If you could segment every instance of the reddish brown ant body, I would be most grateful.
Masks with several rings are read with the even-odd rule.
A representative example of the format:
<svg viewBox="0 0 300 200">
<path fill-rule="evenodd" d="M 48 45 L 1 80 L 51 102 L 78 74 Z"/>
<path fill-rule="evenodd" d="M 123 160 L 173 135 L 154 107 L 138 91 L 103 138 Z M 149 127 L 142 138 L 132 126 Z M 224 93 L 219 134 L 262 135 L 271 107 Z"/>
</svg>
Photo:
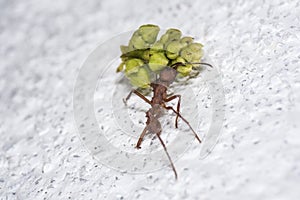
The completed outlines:
<svg viewBox="0 0 300 200">
<path fill-rule="evenodd" d="M 151 107 L 146 113 L 147 120 L 146 122 L 146 126 L 140 136 L 136 145 L 136 149 L 140 149 L 144 137 L 147 133 L 154 134 L 157 136 L 169 160 L 175 175 L 176 180 L 178 178 L 177 173 L 175 167 L 171 158 L 168 152 L 165 144 L 161 138 L 160 135 L 162 131 L 161 122 L 160 124 L 159 118 L 162 116 L 164 109 L 168 110 L 172 110 L 176 115 L 175 123 L 175 127 L 178 128 L 178 118 L 181 118 L 189 127 L 193 133 L 196 139 L 201 143 L 200 139 L 189 123 L 180 113 L 181 95 L 174 95 L 168 97 L 167 92 L 167 88 L 174 82 L 176 78 L 177 72 L 176 70 L 178 66 L 185 65 L 182 63 L 176 63 L 169 67 L 165 67 L 159 74 L 159 76 L 155 83 L 151 83 L 150 85 L 153 91 L 153 96 L 150 102 L 143 94 L 136 90 L 132 90 L 123 102 L 126 104 L 133 92 L 147 103 L 151 105 Z M 166 103 L 178 98 L 177 107 L 176 111 L 173 107 L 166 105 Z M 205 63 L 193 63 L 191 64 L 207 65 L 213 67 L 209 64 Z"/>
</svg>

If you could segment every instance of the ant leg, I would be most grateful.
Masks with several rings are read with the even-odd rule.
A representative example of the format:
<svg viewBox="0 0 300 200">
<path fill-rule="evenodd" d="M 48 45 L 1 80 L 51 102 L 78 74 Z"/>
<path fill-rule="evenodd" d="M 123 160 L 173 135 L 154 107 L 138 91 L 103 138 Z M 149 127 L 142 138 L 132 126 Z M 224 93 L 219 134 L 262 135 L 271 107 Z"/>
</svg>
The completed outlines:
<svg viewBox="0 0 300 200">
<path fill-rule="evenodd" d="M 180 113 L 181 96 L 182 95 L 174 95 L 164 100 L 166 102 L 172 101 L 173 99 L 178 98 L 177 107 L 177 112 Z M 176 115 L 175 124 L 175 128 L 178 128 L 178 121 L 179 115 Z"/>
<path fill-rule="evenodd" d="M 148 129 L 148 125 L 147 124 L 139 138 L 137 143 L 136 146 L 137 150 L 138 149 L 142 148 L 140 147 L 144 137 L 145 136 Z"/>
<path fill-rule="evenodd" d="M 157 135 L 157 136 L 160 141 L 160 143 L 161 143 L 168 158 L 170 163 L 175 175 L 175 177 L 176 181 L 178 177 L 177 174 L 175 167 L 171 158 L 163 141 L 160 136 L 161 131 L 155 134 Z"/>
<path fill-rule="evenodd" d="M 165 107 L 167 106 L 164 106 L 165 109 L 170 110 L 171 110 L 179 116 L 189 127 L 192 131 L 194 135 L 199 142 L 200 144 L 201 142 L 201 140 L 200 139 L 194 130 L 191 126 L 189 122 L 179 113 L 176 111 L 175 110 L 173 107 L 169 106 Z"/>
<path fill-rule="evenodd" d="M 147 103 L 151 105 L 150 99 L 149 101 L 144 95 L 143 95 L 136 90 L 131 90 L 131 91 L 125 99 L 123 99 L 124 104 L 126 105 L 126 104 L 130 97 L 131 97 L 132 93 L 134 93 L 142 99 Z"/>
</svg>

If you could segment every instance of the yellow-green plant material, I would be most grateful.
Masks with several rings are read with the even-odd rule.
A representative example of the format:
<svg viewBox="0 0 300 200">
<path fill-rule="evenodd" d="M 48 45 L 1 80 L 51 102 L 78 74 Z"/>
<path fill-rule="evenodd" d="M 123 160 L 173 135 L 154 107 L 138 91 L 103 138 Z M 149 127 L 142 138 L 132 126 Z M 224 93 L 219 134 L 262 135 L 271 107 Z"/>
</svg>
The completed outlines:
<svg viewBox="0 0 300 200">
<path fill-rule="evenodd" d="M 122 45 L 120 48 L 122 53 L 121 57 L 122 61 L 117 70 L 117 72 L 124 71 L 125 75 L 133 86 L 143 89 L 150 87 L 152 74 L 158 74 L 163 69 L 168 66 L 171 66 L 176 63 L 181 63 L 181 65 L 176 68 L 179 77 L 185 77 L 190 75 L 193 68 L 193 63 L 201 62 L 200 61 L 203 55 L 202 49 L 203 45 L 199 43 L 195 43 L 193 38 L 188 36 L 182 37 L 181 31 L 177 29 L 169 29 L 158 39 L 158 34 L 160 29 L 157 25 L 147 24 L 139 27 L 139 29 L 134 32 L 127 46 Z"/>
</svg>

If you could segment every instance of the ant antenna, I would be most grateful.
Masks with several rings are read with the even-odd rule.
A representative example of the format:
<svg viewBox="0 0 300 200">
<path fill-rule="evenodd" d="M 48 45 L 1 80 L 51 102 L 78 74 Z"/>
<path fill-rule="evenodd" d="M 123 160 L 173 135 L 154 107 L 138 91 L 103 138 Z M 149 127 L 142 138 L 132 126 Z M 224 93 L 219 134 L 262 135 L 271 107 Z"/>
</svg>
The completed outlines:
<svg viewBox="0 0 300 200">
<path fill-rule="evenodd" d="M 181 62 L 179 62 L 172 64 L 170 67 L 175 69 L 176 71 L 179 66 L 184 66 L 185 64 Z"/>
<path fill-rule="evenodd" d="M 213 68 L 213 66 L 211 64 L 203 62 L 192 62 L 187 64 L 190 64 L 195 65 L 196 64 L 201 65 L 205 65 L 210 67 Z"/>
<path fill-rule="evenodd" d="M 173 67 L 176 71 L 179 66 L 184 66 L 185 64 L 200 65 L 205 65 L 210 67 L 213 68 L 213 66 L 211 64 L 203 62 L 186 62 L 188 63 L 176 62 L 178 63 L 173 63 L 175 64 L 171 65 L 172 69 Z"/>
</svg>

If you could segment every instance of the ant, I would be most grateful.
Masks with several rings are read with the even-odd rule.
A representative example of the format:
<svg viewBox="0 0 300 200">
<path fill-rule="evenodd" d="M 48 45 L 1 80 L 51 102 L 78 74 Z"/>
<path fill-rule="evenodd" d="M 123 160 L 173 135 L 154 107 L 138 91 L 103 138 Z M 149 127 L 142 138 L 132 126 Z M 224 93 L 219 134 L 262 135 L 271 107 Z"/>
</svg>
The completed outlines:
<svg viewBox="0 0 300 200">
<path fill-rule="evenodd" d="M 144 136 L 148 133 L 155 134 L 163 147 L 166 154 L 168 158 L 174 173 L 176 181 L 178 177 L 176 169 L 164 143 L 160 136 L 162 129 L 159 119 L 163 114 L 164 109 L 168 110 L 172 110 L 176 115 L 175 124 L 175 128 L 178 128 L 178 118 L 181 118 L 189 127 L 193 133 L 198 142 L 201 143 L 201 141 L 197 134 L 194 130 L 190 124 L 180 113 L 181 95 L 176 94 L 168 97 L 167 92 L 167 88 L 175 81 L 177 73 L 176 69 L 180 66 L 184 65 L 183 63 L 179 62 L 169 66 L 165 67 L 159 74 L 159 78 L 157 79 L 155 83 L 150 83 L 150 87 L 152 87 L 153 92 L 153 96 L 151 100 L 148 99 L 142 94 L 137 90 L 133 89 L 124 100 L 125 105 L 133 93 L 137 95 L 147 103 L 151 105 L 151 107 L 146 113 L 147 122 L 146 120 L 146 126 L 142 132 L 135 147 L 135 148 L 140 149 Z M 177 107 L 176 111 L 172 106 L 168 106 L 164 104 L 171 101 L 178 98 Z M 206 65 L 212 68 L 212 65 L 205 63 L 189 63 L 191 64 Z"/>
</svg>

